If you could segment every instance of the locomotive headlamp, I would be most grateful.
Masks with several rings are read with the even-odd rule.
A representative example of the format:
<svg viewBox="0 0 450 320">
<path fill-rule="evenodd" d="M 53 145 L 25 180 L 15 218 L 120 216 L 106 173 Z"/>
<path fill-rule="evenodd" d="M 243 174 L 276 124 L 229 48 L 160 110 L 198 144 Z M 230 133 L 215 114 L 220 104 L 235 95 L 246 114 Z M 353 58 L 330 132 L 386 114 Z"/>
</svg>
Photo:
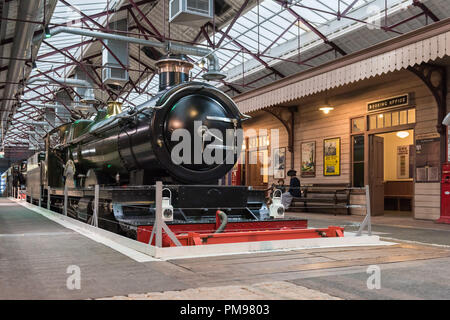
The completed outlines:
<svg viewBox="0 0 450 320">
<path fill-rule="evenodd" d="M 277 189 L 273 192 L 272 199 L 272 203 L 269 208 L 269 211 L 270 217 L 277 219 L 278 218 L 284 218 L 284 215 L 285 209 L 282 203 L 281 204 L 282 199 L 282 195 L 281 190 Z M 276 195 L 279 194 L 278 196 Z"/>
<path fill-rule="evenodd" d="M 164 191 L 168 191 L 169 192 L 169 196 L 167 197 L 163 196 L 162 199 L 162 220 L 165 221 L 173 221 L 173 207 L 171 204 L 171 197 L 172 195 L 170 189 L 166 188 L 165 187 L 162 191 L 164 194 Z"/>
</svg>

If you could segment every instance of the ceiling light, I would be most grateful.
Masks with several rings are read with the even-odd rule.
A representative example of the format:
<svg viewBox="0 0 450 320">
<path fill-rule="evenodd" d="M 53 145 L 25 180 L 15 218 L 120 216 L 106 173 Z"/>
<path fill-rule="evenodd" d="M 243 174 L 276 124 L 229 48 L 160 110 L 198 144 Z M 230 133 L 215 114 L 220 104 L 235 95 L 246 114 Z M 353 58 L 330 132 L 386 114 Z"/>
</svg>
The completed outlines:
<svg viewBox="0 0 450 320">
<path fill-rule="evenodd" d="M 403 139 L 409 136 L 409 132 L 405 131 L 400 131 L 396 133 L 397 137 L 398 137 L 402 139 Z"/>
</svg>

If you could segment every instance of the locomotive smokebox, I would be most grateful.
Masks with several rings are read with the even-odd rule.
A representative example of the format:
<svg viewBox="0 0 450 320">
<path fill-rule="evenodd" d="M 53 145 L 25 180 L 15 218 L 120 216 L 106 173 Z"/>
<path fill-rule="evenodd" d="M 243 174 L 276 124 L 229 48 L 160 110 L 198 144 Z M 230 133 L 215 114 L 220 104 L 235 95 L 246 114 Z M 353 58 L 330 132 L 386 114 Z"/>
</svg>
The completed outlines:
<svg viewBox="0 0 450 320">
<path fill-rule="evenodd" d="M 193 64 L 187 60 L 186 56 L 180 55 L 175 56 L 168 56 L 163 58 L 156 62 L 156 66 L 158 70 L 159 78 L 159 91 L 161 91 L 179 84 L 189 81 L 189 71 L 193 68 Z"/>
</svg>

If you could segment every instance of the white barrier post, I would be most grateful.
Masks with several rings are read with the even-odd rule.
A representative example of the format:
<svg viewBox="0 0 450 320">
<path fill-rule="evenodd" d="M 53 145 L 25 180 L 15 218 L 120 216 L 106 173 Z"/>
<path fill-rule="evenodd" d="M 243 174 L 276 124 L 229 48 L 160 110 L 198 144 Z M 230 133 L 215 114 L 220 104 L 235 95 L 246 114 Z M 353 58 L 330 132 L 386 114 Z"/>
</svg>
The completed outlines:
<svg viewBox="0 0 450 320">
<path fill-rule="evenodd" d="M 155 245 L 158 247 L 162 247 L 162 182 L 157 180 L 156 184 L 155 197 L 155 218 L 156 232 Z"/>
<path fill-rule="evenodd" d="M 64 207 L 63 212 L 66 217 L 67 215 L 68 199 L 68 188 L 66 184 L 64 187 Z"/>
<path fill-rule="evenodd" d="M 367 225 L 368 231 L 368 235 L 370 236 L 372 235 L 371 224 L 371 205 L 370 194 L 369 185 L 367 185 L 365 186 L 366 196 L 366 216 L 363 221 L 356 235 L 359 236 L 363 235 L 362 234 L 362 232 L 365 228 Z"/>
<path fill-rule="evenodd" d="M 51 210 L 51 188 L 52 187 L 48 186 L 47 202 L 47 209 L 50 210 Z"/>
<path fill-rule="evenodd" d="M 163 229 L 176 246 L 182 246 L 176 236 L 162 219 L 162 194 L 163 190 L 162 186 L 162 182 L 156 182 L 155 195 L 155 220 L 152 231 L 150 237 L 149 244 L 151 245 L 154 235 L 155 237 L 155 246 L 162 247 L 162 231 Z"/>
<path fill-rule="evenodd" d="M 97 183 L 94 188 L 94 205 L 93 216 L 92 225 L 96 227 L 98 227 L 98 219 L 99 201 L 99 186 Z"/>
</svg>

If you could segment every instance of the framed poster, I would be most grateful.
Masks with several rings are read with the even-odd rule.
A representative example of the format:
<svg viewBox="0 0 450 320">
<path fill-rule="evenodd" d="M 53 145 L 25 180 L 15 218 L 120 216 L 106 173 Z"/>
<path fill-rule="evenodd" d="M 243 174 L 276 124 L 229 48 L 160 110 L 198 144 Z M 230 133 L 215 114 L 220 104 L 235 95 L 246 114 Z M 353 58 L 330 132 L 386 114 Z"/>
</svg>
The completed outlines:
<svg viewBox="0 0 450 320">
<path fill-rule="evenodd" d="M 323 172 L 324 176 L 340 176 L 340 138 L 331 138 L 329 139 L 324 139 L 323 162 L 323 166 L 324 170 Z"/>
<path fill-rule="evenodd" d="M 283 179 L 285 178 L 286 158 L 286 150 L 284 147 L 282 148 L 273 149 L 274 172 L 273 175 L 275 179 Z"/>
<path fill-rule="evenodd" d="M 315 141 L 313 142 L 305 142 L 301 144 L 301 177 L 315 177 L 316 173 L 316 145 Z"/>
</svg>

